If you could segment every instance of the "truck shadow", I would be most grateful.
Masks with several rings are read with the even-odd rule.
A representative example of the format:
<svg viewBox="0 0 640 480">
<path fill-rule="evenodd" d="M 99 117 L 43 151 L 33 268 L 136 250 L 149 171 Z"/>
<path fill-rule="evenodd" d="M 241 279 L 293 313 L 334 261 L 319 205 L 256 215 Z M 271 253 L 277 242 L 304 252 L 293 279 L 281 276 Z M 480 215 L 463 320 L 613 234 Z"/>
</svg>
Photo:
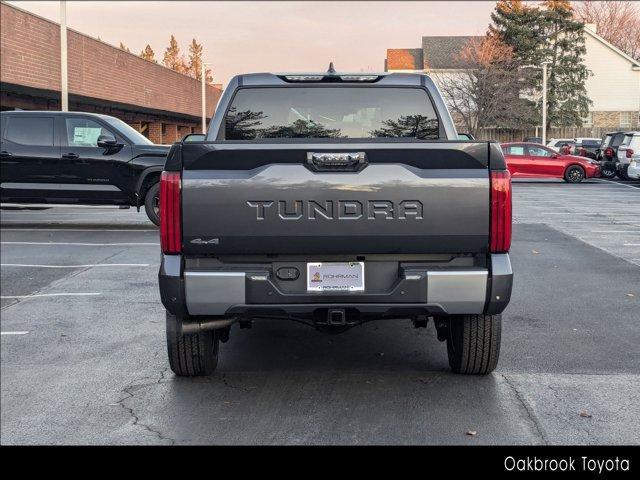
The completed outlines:
<svg viewBox="0 0 640 480">
<path fill-rule="evenodd" d="M 434 326 L 430 323 L 427 328 L 415 329 L 408 320 L 381 320 L 357 326 L 341 334 L 327 334 L 306 326 L 284 320 L 255 320 L 252 329 L 240 329 L 236 324 L 232 329 L 229 342 L 221 345 L 219 369 L 237 371 L 281 371 L 286 370 L 339 371 L 377 370 L 422 372 L 430 370 L 447 371 L 448 367 L 445 344 L 436 339 Z"/>
<path fill-rule="evenodd" d="M 159 385 L 140 393 L 135 403 L 142 409 L 135 412 L 177 443 L 274 444 L 336 443 L 340 444 L 423 443 L 536 443 L 535 435 L 512 388 L 500 374 L 477 377 L 455 375 L 448 370 L 445 345 L 439 343 L 432 332 L 413 329 L 409 322 L 392 321 L 357 330 L 336 336 L 328 336 L 297 325 L 282 324 L 257 326 L 250 332 L 232 332 L 237 336 L 222 346 L 219 370 L 211 377 L 179 378 L 167 373 Z M 465 433 L 469 431 L 482 431 L 481 440 Z"/>
</svg>

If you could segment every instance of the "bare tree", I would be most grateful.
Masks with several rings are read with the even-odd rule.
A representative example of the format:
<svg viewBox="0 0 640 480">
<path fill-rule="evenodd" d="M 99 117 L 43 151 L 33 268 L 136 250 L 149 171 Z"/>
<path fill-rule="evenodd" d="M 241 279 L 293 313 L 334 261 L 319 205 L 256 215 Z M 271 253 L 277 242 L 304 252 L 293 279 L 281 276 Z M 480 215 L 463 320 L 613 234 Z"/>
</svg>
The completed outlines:
<svg viewBox="0 0 640 480">
<path fill-rule="evenodd" d="M 464 127 L 466 132 L 476 136 L 481 129 L 490 127 L 521 128 L 535 124 L 535 108 L 533 102 L 522 95 L 526 88 L 525 78 L 513 58 L 513 49 L 493 35 L 488 35 L 479 39 L 471 39 L 459 54 L 459 58 L 466 67 L 456 71 L 435 73 L 433 77 L 442 92 L 456 123 Z"/>
<path fill-rule="evenodd" d="M 598 34 L 606 40 L 635 59 L 640 59 L 640 4 L 630 1 L 583 1 L 574 3 L 574 15 L 582 22 L 596 25 Z"/>
</svg>

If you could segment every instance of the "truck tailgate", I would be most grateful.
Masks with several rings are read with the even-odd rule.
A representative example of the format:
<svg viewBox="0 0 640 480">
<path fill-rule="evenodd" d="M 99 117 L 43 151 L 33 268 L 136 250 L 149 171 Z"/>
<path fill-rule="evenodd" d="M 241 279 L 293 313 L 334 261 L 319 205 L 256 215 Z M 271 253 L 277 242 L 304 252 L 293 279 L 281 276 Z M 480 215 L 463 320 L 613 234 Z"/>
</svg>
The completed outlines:
<svg viewBox="0 0 640 480">
<path fill-rule="evenodd" d="M 182 163 L 183 252 L 188 255 L 245 254 L 338 254 L 473 253 L 484 252 L 488 249 L 490 193 L 489 174 L 490 148 L 487 142 L 437 142 L 331 143 L 303 144 L 219 142 L 182 144 Z M 311 156 L 331 153 L 359 155 L 365 161 L 354 170 L 317 170 L 310 161 Z"/>
</svg>

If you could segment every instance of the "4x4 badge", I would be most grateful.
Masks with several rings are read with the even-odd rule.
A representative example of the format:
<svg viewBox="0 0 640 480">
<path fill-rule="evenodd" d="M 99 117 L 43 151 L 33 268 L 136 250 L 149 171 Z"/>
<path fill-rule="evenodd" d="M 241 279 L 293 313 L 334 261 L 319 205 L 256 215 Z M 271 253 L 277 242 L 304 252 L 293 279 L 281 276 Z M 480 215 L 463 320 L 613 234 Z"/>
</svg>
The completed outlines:
<svg viewBox="0 0 640 480">
<path fill-rule="evenodd" d="M 191 244 L 204 245 L 218 245 L 219 243 L 219 238 L 212 238 L 207 240 L 205 239 L 199 238 L 195 238 L 190 241 Z"/>
</svg>

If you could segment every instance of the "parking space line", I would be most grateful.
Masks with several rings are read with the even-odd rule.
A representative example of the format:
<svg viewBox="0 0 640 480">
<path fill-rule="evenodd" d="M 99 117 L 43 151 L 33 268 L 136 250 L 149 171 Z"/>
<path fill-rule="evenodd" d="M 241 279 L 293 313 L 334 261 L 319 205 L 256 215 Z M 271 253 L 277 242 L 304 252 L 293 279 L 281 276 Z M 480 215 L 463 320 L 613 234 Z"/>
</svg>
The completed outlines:
<svg viewBox="0 0 640 480">
<path fill-rule="evenodd" d="M 160 243 L 148 242 L 141 242 L 119 243 L 93 243 L 59 242 L 28 242 L 9 241 L 5 242 L 0 242 L 0 244 L 15 245 L 55 245 L 78 246 L 158 246 Z"/>
<path fill-rule="evenodd" d="M 1 211 L 0 215 L 4 216 L 6 215 L 31 216 L 42 215 L 46 216 L 57 215 L 86 215 L 95 216 L 100 214 L 104 214 L 107 212 L 59 212 L 53 211 L 41 212 L 25 211 L 12 210 L 8 211 Z M 115 209 L 112 213 L 116 213 Z"/>
<path fill-rule="evenodd" d="M 591 233 L 625 233 L 640 234 L 640 230 L 592 230 Z"/>
<path fill-rule="evenodd" d="M 610 184 L 620 185 L 629 188 L 638 189 L 639 187 L 637 186 L 629 185 L 621 183 L 614 181 L 607 181 L 599 179 L 595 179 L 595 180 L 599 180 L 601 183 Z"/>
<path fill-rule="evenodd" d="M 64 231 L 62 232 L 71 231 L 94 232 L 158 232 L 158 229 L 84 229 L 62 228 L 8 228 L 0 227 L 0 230 L 5 231 Z"/>
<path fill-rule="evenodd" d="M 122 264 L 118 263 L 114 264 L 95 264 L 73 265 L 50 265 L 28 264 L 11 264 L 1 263 L 0 267 L 13 267 L 36 268 L 82 268 L 105 267 L 149 267 L 149 264 Z"/>
<path fill-rule="evenodd" d="M 4 336 L 5 335 L 24 335 L 30 333 L 27 331 L 2 331 L 4 332 L 0 332 L 0 335 Z"/>
<path fill-rule="evenodd" d="M 55 293 L 41 294 L 19 295 L 14 295 L 0 296 L 0 299 L 24 299 L 40 297 L 60 297 L 65 296 L 63 297 L 70 296 L 98 296 L 102 293 L 94 292 L 78 292 L 76 293 Z"/>
<path fill-rule="evenodd" d="M 596 219 L 607 218 L 607 216 L 594 214 L 592 211 L 584 211 L 582 212 L 544 212 L 544 215 L 590 215 Z M 608 215 L 613 216 L 640 216 L 640 213 L 612 213 Z M 571 207 L 566 207 L 569 208 Z"/>
<path fill-rule="evenodd" d="M 30 208 L 43 208 L 50 209 L 54 208 L 75 209 L 95 209 L 118 210 L 130 210 L 128 209 L 122 209 L 116 205 L 81 205 L 59 204 L 30 204 L 26 208 L 24 204 L 14 203 L 5 203 L 0 203 L 0 207 L 11 207 L 16 208 L 20 210 L 24 210 L 29 211 Z"/>
<path fill-rule="evenodd" d="M 640 246 L 640 243 L 624 243 L 623 246 Z"/>
</svg>

